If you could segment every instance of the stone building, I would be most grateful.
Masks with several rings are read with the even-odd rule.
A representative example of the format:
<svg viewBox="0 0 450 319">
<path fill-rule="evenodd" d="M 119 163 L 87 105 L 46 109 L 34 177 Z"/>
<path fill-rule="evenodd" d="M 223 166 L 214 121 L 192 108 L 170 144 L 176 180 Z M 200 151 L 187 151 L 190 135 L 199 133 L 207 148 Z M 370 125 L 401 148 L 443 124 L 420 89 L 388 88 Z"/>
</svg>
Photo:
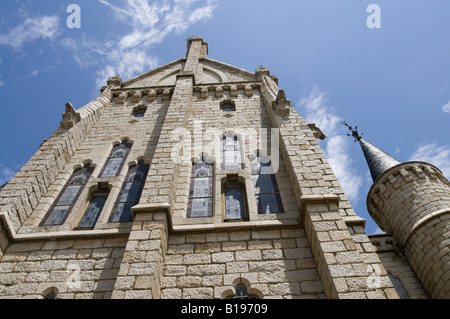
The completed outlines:
<svg viewBox="0 0 450 319">
<path fill-rule="evenodd" d="M 316 141 L 326 137 L 313 123 L 307 123 L 291 106 L 276 78 L 263 66 L 251 72 L 208 58 L 208 45 L 200 36 L 189 39 L 185 57 L 124 82 L 119 76 L 109 79 L 99 98 L 77 110 L 68 102 L 59 127 L 40 147 L 33 157 L 0 192 L 0 298 L 114 298 L 219 299 L 236 297 L 267 298 L 331 298 L 378 299 L 450 297 L 449 264 L 449 183 L 437 168 L 425 163 L 397 163 L 388 167 L 369 163 L 370 167 L 381 168 L 368 197 L 368 206 L 375 219 L 389 235 L 368 236 L 364 230 L 365 220 L 356 215 Z M 360 139 L 363 150 L 380 150 Z M 374 152 L 365 157 L 376 162 L 380 153 Z"/>
</svg>

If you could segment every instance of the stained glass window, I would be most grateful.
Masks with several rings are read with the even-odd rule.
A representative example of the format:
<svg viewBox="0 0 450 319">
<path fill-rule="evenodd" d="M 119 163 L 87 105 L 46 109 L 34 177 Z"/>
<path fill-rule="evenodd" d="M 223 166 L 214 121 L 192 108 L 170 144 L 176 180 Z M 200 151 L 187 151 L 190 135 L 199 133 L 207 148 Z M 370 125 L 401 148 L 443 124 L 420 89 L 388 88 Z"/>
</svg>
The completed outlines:
<svg viewBox="0 0 450 319">
<path fill-rule="evenodd" d="M 47 226 L 62 225 L 73 207 L 77 199 L 84 187 L 92 173 L 94 168 L 87 164 L 83 168 L 79 168 L 74 171 L 72 175 L 68 181 L 52 207 L 48 213 L 44 218 L 40 226 Z"/>
<path fill-rule="evenodd" d="M 118 176 L 123 165 L 130 150 L 132 145 L 127 142 L 128 141 L 123 141 L 122 143 L 115 146 L 112 150 L 102 171 L 100 175 L 101 178 L 108 177 L 113 177 Z"/>
<path fill-rule="evenodd" d="M 241 151 L 239 138 L 236 136 L 227 136 L 222 139 L 222 169 L 227 170 L 243 169 L 242 168 Z"/>
<path fill-rule="evenodd" d="M 107 198 L 109 194 L 109 189 L 101 189 L 93 194 L 93 195 L 80 222 L 78 226 L 80 228 L 93 228 L 97 221 L 106 202 Z"/>
<path fill-rule="evenodd" d="M 132 207 L 138 204 L 149 168 L 149 165 L 144 164 L 144 161 L 139 161 L 138 165 L 131 167 L 130 168 L 126 177 L 126 179 L 119 194 L 113 209 L 113 212 L 108 222 L 127 222 L 132 221 L 131 208 Z"/>
<path fill-rule="evenodd" d="M 271 161 L 266 158 L 263 158 L 258 154 L 252 162 L 251 160 L 251 169 L 259 214 L 264 214 L 283 213 L 284 211 L 275 174 L 273 172 Z"/>
<path fill-rule="evenodd" d="M 193 163 L 192 167 L 190 187 L 187 214 L 187 218 L 208 217 L 212 217 L 213 213 L 213 185 L 214 163 L 207 163 L 203 157 L 202 160 L 197 163 Z"/>
<path fill-rule="evenodd" d="M 225 216 L 225 220 L 238 220 L 245 219 L 246 216 L 244 208 L 244 198 L 243 191 L 241 187 L 226 186 L 224 189 L 224 196 Z"/>
</svg>

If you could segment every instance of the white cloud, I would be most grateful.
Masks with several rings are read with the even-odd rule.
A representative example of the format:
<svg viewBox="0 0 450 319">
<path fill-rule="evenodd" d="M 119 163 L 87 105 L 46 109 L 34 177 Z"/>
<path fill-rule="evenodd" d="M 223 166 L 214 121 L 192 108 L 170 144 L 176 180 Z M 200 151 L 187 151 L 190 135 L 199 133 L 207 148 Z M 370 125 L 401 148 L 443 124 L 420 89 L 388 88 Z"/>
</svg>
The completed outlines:
<svg viewBox="0 0 450 319">
<path fill-rule="evenodd" d="M 81 67 L 89 67 L 101 60 L 106 61 L 96 73 L 96 82 L 97 88 L 105 85 L 108 78 L 115 75 L 120 75 L 125 81 L 158 66 L 158 59 L 149 52 L 154 45 L 161 43 L 171 33 L 180 33 L 185 31 L 194 24 L 211 18 L 214 10 L 217 6 L 216 0 L 176 0 L 172 1 L 164 0 L 157 1 L 143 0 L 126 0 L 123 5 L 113 4 L 111 0 L 98 0 L 112 11 L 116 19 L 131 26 L 133 31 L 116 37 L 114 41 L 100 42 L 83 36 L 82 41 L 76 42 L 72 39 L 66 38 L 61 41 L 62 45 L 73 52 L 74 58 Z"/>
<path fill-rule="evenodd" d="M 350 139 L 346 136 L 339 134 L 338 125 L 342 120 L 335 112 L 333 108 L 327 105 L 327 100 L 325 92 L 321 92 L 319 88 L 315 86 L 307 97 L 302 98 L 298 105 L 305 110 L 304 115 L 305 119 L 310 123 L 315 123 L 324 133 L 327 137 L 324 142 L 326 145 L 324 151 L 328 161 L 345 193 L 351 201 L 357 201 L 360 188 L 363 183 L 363 179 L 352 167 L 352 160 L 349 155 L 349 143 Z"/>
<path fill-rule="evenodd" d="M 97 71 L 97 75 L 96 86 L 99 87 L 104 86 L 107 79 L 118 74 L 124 79 L 128 79 L 146 70 L 152 69 L 157 66 L 157 59 L 151 56 L 147 55 L 147 53 L 141 50 L 135 49 L 137 50 L 128 50 L 123 52 L 119 51 L 112 52 L 111 61 L 115 63 L 105 66 L 102 70 Z"/>
<path fill-rule="evenodd" d="M 317 127 L 319 127 L 327 136 L 336 134 L 337 126 L 342 120 L 338 116 L 333 113 L 335 111 L 327 105 L 327 99 L 325 93 L 320 91 L 318 87 L 314 86 L 309 95 L 305 97 L 300 100 L 300 105 L 305 107 L 306 113 L 305 119 L 311 123 L 315 123 Z"/>
<path fill-rule="evenodd" d="M 450 145 L 440 145 L 436 142 L 431 142 L 433 143 L 418 146 L 413 154 L 408 161 L 421 161 L 429 163 L 435 166 L 442 171 L 442 172 L 448 179 L 450 176 Z"/>
<path fill-rule="evenodd" d="M 39 72 L 39 70 L 33 70 L 29 75 L 29 77 L 33 78 L 34 77 L 38 76 Z"/>
<path fill-rule="evenodd" d="M 378 227 L 377 227 L 373 234 L 387 234 L 383 231 Z"/>
<path fill-rule="evenodd" d="M 9 181 L 13 178 L 16 173 L 16 172 L 9 168 L 1 164 L 0 165 L 0 186 L 1 186 Z"/>
<path fill-rule="evenodd" d="M 336 136 L 329 137 L 326 148 L 326 153 L 327 159 L 344 191 L 350 200 L 354 201 L 358 200 L 358 198 L 363 181 L 362 177 L 358 175 L 352 167 L 352 160 L 349 154 L 348 136 L 338 135 Z"/>
<path fill-rule="evenodd" d="M 450 113 L 450 101 L 445 105 L 443 107 L 443 112 L 446 113 Z"/>
<path fill-rule="evenodd" d="M 4 34 L 0 34 L 0 44 L 9 45 L 15 50 L 20 50 L 25 42 L 29 42 L 40 38 L 45 39 L 52 39 L 56 37 L 59 33 L 59 21 L 58 17 L 54 16 L 44 16 L 42 17 L 33 18 L 27 17 L 23 23 L 14 28 L 9 30 L 9 32 Z"/>
</svg>

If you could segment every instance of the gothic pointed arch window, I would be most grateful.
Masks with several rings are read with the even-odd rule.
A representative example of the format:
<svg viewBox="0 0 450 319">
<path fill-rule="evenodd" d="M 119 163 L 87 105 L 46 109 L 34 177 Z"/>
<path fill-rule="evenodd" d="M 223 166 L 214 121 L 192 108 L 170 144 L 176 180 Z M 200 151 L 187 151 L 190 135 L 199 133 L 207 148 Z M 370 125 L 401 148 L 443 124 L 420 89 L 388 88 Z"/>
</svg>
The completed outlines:
<svg viewBox="0 0 450 319">
<path fill-rule="evenodd" d="M 222 137 L 221 143 L 222 165 L 222 170 L 235 170 L 242 169 L 241 145 L 240 141 L 238 136 L 234 135 L 226 134 L 228 135 Z"/>
<path fill-rule="evenodd" d="M 260 214 L 268 214 L 283 213 L 284 210 L 277 182 L 275 173 L 273 169 L 272 163 L 270 158 L 261 156 L 258 150 L 256 157 L 250 162 L 252 176 L 255 192 L 257 202 L 258 212 Z"/>
<path fill-rule="evenodd" d="M 49 226 L 62 225 L 71 211 L 77 200 L 80 194 L 84 188 L 94 169 L 94 167 L 91 167 L 90 162 L 83 167 L 75 169 L 72 175 L 64 187 L 62 191 L 51 208 L 47 214 L 44 218 L 40 226 Z"/>
<path fill-rule="evenodd" d="M 192 164 L 191 180 L 187 212 L 187 218 L 213 217 L 213 187 L 214 165 L 213 163 L 208 163 L 203 156 L 201 160 Z"/>
<path fill-rule="evenodd" d="M 247 199 L 245 187 L 245 180 L 241 177 L 236 174 L 228 174 L 226 178 L 222 182 L 222 197 L 223 213 L 224 221 L 245 221 L 249 219 L 248 210 Z"/>
<path fill-rule="evenodd" d="M 93 229 L 100 215 L 107 200 L 110 191 L 109 187 L 103 186 L 98 189 L 97 191 L 93 192 L 89 201 L 79 224 L 78 225 L 78 229 Z"/>
<path fill-rule="evenodd" d="M 120 192 L 117 198 L 114 206 L 113 211 L 109 219 L 109 222 L 128 222 L 132 221 L 131 208 L 132 207 L 138 204 L 145 182 L 149 169 L 149 165 L 145 164 L 142 159 L 138 164 L 130 167 L 127 174 L 126 178 L 123 184 Z"/>
<path fill-rule="evenodd" d="M 113 177 L 118 176 L 129 153 L 131 148 L 132 144 L 125 140 L 122 143 L 115 145 L 111 151 L 105 165 L 102 170 L 99 177 L 103 178 L 108 177 Z"/>
</svg>

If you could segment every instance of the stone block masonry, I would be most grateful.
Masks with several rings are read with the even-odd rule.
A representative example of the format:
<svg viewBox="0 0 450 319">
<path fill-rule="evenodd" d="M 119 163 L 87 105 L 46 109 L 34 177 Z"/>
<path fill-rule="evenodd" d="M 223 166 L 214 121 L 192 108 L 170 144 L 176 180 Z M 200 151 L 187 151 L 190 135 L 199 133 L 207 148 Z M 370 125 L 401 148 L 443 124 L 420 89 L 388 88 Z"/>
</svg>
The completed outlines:
<svg viewBox="0 0 450 319">
<path fill-rule="evenodd" d="M 320 129 L 297 114 L 267 68 L 261 67 L 254 73 L 207 58 L 209 47 L 200 36 L 189 40 L 185 57 L 125 82 L 117 76 L 109 79 L 99 98 L 78 110 L 68 103 L 60 127 L 40 148 L 25 166 L 0 192 L 0 298 L 44 298 L 51 295 L 64 299 L 96 298 L 115 299 L 221 299 L 235 296 L 239 287 L 244 286 L 250 296 L 261 298 L 310 299 L 341 298 L 399 298 L 375 249 L 362 229 L 364 221 L 355 214 L 316 140 L 325 138 Z M 88 164 L 94 169 L 71 206 L 67 218 L 58 225 L 43 225 L 42 221 L 67 185 L 74 170 Z M 233 158 L 241 158 L 239 165 L 230 169 L 219 165 L 229 149 L 208 150 L 214 139 L 231 134 L 239 140 L 239 149 L 233 151 Z M 103 177 L 102 172 L 114 146 L 126 141 L 131 147 L 115 176 Z M 259 178 L 252 167 L 254 158 L 270 154 L 277 168 L 269 178 Z M 209 195 L 205 201 L 211 208 L 208 214 L 188 215 L 190 200 L 196 192 Z M 207 187 L 203 171 L 192 173 L 193 161 L 203 157 L 216 159 Z M 246 131 L 261 133 L 262 129 L 274 134 L 267 144 L 255 147 Z M 110 218 L 120 205 L 131 206 L 132 218 L 119 221 Z M 96 218 L 91 228 L 79 227 L 87 211 Z M 137 164 L 149 167 L 147 176 L 128 174 Z M 182 146 L 200 136 L 202 142 L 188 152 Z M 229 218 L 227 210 L 240 209 L 242 219 Z M 225 195 L 225 189 L 239 189 L 240 195 Z M 101 209 L 94 205 L 97 196 L 105 199 Z M 173 155 L 179 155 L 182 161 L 175 161 Z M 173 134 L 179 129 L 187 134 Z"/>
<path fill-rule="evenodd" d="M 449 246 L 450 230 L 450 183 L 437 168 L 429 164 L 420 162 L 408 162 L 393 167 L 380 176 L 370 190 L 367 202 L 369 211 L 382 228 L 392 234 L 407 258 L 412 268 L 431 298 L 450 298 L 450 250 Z"/>
<path fill-rule="evenodd" d="M 325 298 L 323 287 L 304 230 L 296 228 L 284 228 L 269 230 L 242 230 L 214 233 L 192 234 L 177 234 L 170 236 L 163 276 L 161 280 L 162 298 L 216 298 L 221 299 L 234 296 L 237 284 L 245 284 L 248 288 L 248 293 L 259 297 L 272 298 Z"/>
<path fill-rule="evenodd" d="M 63 299 L 109 299 L 112 294 L 127 241 L 125 236 L 111 239 L 81 239 L 23 242 L 11 244 L 1 259 L 0 268 L 0 298 L 21 298 L 40 299 L 52 293 Z"/>
</svg>

